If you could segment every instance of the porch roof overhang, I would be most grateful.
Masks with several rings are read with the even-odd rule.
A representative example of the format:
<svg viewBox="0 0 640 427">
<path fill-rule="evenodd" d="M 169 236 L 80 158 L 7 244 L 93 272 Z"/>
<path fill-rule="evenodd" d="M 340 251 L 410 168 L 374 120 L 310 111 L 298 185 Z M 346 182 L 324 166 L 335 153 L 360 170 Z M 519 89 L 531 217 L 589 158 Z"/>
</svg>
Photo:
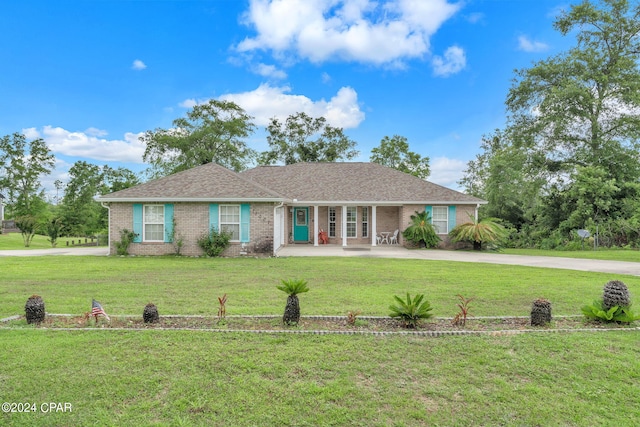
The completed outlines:
<svg viewBox="0 0 640 427">
<path fill-rule="evenodd" d="M 390 206 L 413 205 L 469 205 L 474 206 L 487 204 L 487 201 L 436 201 L 438 200 L 430 201 L 368 201 L 364 200 L 360 201 L 355 201 L 351 200 L 347 201 L 342 201 L 338 200 L 334 201 L 323 201 L 301 200 L 294 199 L 290 201 L 285 201 L 288 205 L 295 206 L 311 206 L 315 205 L 322 206 Z"/>
</svg>

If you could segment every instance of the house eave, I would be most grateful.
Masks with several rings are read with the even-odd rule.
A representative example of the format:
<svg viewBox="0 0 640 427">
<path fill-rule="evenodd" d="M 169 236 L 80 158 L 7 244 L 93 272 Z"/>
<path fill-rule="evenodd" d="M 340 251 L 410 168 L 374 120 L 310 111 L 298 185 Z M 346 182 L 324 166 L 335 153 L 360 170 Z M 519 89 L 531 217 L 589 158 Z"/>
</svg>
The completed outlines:
<svg viewBox="0 0 640 427">
<path fill-rule="evenodd" d="M 291 206 L 311 206 L 315 205 L 330 206 L 390 206 L 413 205 L 470 205 L 474 206 L 487 204 L 487 201 L 464 201 L 442 200 L 396 201 L 347 200 L 337 200 L 333 201 L 321 200 L 303 200 L 279 198 L 244 198 L 240 197 L 226 198 L 219 198 L 203 197 L 199 198 L 179 197 L 116 197 L 112 198 L 108 197 L 99 197 L 94 200 L 104 203 L 212 203 L 246 202 L 265 203 L 284 203 Z"/>
<path fill-rule="evenodd" d="M 432 201 L 431 200 L 427 201 L 422 200 L 420 201 L 369 201 L 365 200 L 359 201 L 355 201 L 351 200 L 347 201 L 342 200 L 332 201 L 326 201 L 298 200 L 294 199 L 287 204 L 294 206 L 311 206 L 315 205 L 330 206 L 389 206 L 412 205 L 468 205 L 475 206 L 488 204 L 488 202 L 483 200 L 477 201 L 442 201 L 438 200 Z"/>
<path fill-rule="evenodd" d="M 208 197 L 200 198 L 176 197 L 125 197 L 103 198 L 99 197 L 94 200 L 104 203 L 220 203 L 241 202 L 248 203 L 252 202 L 259 203 L 276 203 L 287 202 L 287 199 L 277 198 L 244 198 L 240 197 L 228 198 L 212 198 Z"/>
</svg>

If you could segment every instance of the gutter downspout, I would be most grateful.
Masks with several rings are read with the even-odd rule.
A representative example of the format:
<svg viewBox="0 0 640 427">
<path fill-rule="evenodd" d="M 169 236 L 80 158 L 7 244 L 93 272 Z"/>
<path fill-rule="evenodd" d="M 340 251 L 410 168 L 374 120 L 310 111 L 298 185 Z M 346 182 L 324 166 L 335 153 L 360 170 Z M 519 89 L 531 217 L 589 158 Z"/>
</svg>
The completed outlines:
<svg viewBox="0 0 640 427">
<path fill-rule="evenodd" d="M 111 214 L 110 207 L 109 203 L 105 204 L 105 202 L 101 202 L 101 206 L 107 209 L 108 211 L 108 250 L 106 254 L 108 256 L 110 255 L 111 241 Z"/>
<path fill-rule="evenodd" d="M 478 209 L 479 211 L 480 204 L 477 204 L 475 210 L 474 217 L 475 215 L 475 221 L 477 224 L 478 220 Z"/>
<path fill-rule="evenodd" d="M 277 218 L 277 216 L 276 211 L 284 206 L 284 202 L 283 201 L 278 205 L 274 206 L 274 214 L 273 212 L 274 224 L 273 229 L 275 232 L 275 225 Z M 273 250 L 273 254 L 274 258 L 276 256 L 276 252 L 277 250 L 274 245 Z M 284 230 L 280 229 L 280 233 L 284 232 L 282 231 Z M 274 242 L 275 240 L 275 234 L 274 236 Z"/>
</svg>

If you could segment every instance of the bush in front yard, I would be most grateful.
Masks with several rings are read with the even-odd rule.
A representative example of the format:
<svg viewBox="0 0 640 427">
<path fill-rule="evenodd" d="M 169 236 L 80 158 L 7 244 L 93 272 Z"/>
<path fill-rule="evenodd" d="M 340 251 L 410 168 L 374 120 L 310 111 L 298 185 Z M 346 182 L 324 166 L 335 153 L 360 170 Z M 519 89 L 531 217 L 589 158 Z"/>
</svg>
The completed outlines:
<svg viewBox="0 0 640 427">
<path fill-rule="evenodd" d="M 216 257 L 222 254 L 230 245 L 231 234 L 224 232 L 218 232 L 213 226 L 209 232 L 200 236 L 197 241 L 198 246 L 202 249 L 207 256 L 212 257 Z"/>
</svg>

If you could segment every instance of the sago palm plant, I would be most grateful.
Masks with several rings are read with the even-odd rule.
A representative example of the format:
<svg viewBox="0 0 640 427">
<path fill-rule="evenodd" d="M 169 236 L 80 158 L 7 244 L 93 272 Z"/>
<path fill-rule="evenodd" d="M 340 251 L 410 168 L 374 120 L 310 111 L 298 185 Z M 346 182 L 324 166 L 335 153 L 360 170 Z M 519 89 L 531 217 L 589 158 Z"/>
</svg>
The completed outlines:
<svg viewBox="0 0 640 427">
<path fill-rule="evenodd" d="M 435 229 L 430 220 L 429 214 L 425 211 L 421 212 L 416 211 L 415 214 L 410 216 L 411 221 L 411 225 L 404 230 L 402 234 L 405 239 L 419 246 L 423 246 L 429 248 L 437 246 L 441 239 L 437 235 Z"/>
<path fill-rule="evenodd" d="M 416 328 L 416 327 L 421 319 L 428 319 L 434 315 L 430 312 L 432 309 L 429 302 L 424 299 L 424 294 L 417 294 L 412 300 L 409 292 L 405 301 L 396 295 L 394 298 L 399 305 L 392 305 L 388 308 L 391 310 L 390 317 L 394 318 L 399 316 L 406 328 Z"/>
<path fill-rule="evenodd" d="M 470 218 L 472 221 L 455 226 L 449 234 L 453 242 L 465 241 L 473 243 L 473 250 L 482 250 L 482 244 L 491 244 L 498 245 L 507 238 L 509 234 L 508 230 L 499 223 L 499 219 L 495 218 L 486 218 L 480 221 Z"/>
<path fill-rule="evenodd" d="M 283 317 L 283 323 L 286 325 L 295 325 L 299 322 L 300 316 L 300 309 L 299 300 L 297 295 L 309 291 L 306 280 L 296 279 L 298 280 L 281 280 L 282 284 L 276 288 L 288 294 L 287 302 Z"/>
</svg>

